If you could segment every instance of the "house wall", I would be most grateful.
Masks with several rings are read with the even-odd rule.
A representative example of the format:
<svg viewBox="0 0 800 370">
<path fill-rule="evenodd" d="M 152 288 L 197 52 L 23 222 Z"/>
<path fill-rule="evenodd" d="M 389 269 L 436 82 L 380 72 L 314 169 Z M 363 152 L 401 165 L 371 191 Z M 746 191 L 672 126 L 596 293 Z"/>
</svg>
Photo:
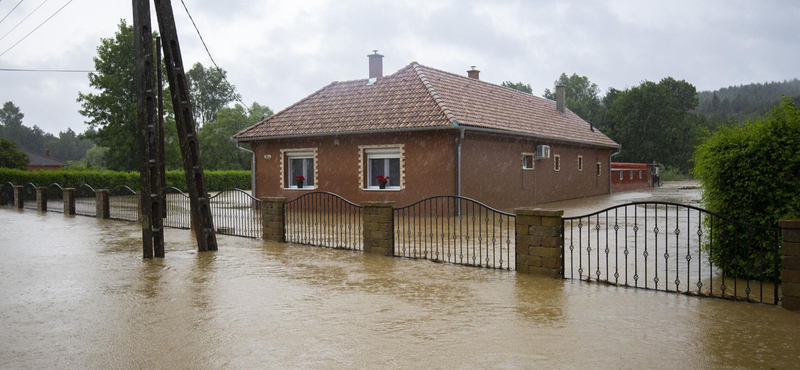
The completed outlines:
<svg viewBox="0 0 800 370">
<path fill-rule="evenodd" d="M 397 206 L 404 206 L 431 196 L 447 194 L 456 194 L 456 144 L 457 132 L 453 130 L 430 130 L 383 134 L 329 136 L 311 138 L 295 138 L 257 141 L 252 144 L 256 155 L 256 180 L 258 197 L 268 197 L 281 196 L 291 200 L 313 191 L 330 191 L 356 203 L 364 201 L 395 201 Z M 388 144 L 404 144 L 404 157 L 405 189 L 397 191 L 389 190 L 364 190 L 360 184 L 359 167 L 359 146 L 368 145 L 385 145 Z M 281 187 L 281 149 L 317 148 L 317 168 L 316 189 L 298 189 L 286 190 Z M 264 155 L 269 155 L 270 159 L 265 159 Z"/>
<path fill-rule="evenodd" d="M 612 192 L 615 193 L 649 188 L 653 186 L 651 171 L 645 164 L 645 169 L 612 169 Z M 630 178 L 630 172 L 633 171 L 634 175 L 633 179 Z M 639 171 L 642 171 L 642 179 L 639 178 Z M 622 179 L 620 179 L 620 172 L 622 172 Z"/>
<path fill-rule="evenodd" d="M 467 131 L 462 142 L 462 195 L 481 201 L 493 207 L 508 210 L 512 208 L 609 193 L 609 156 L 612 149 L 599 147 L 561 144 L 538 139 L 492 135 Z M 535 153 L 537 145 L 551 145 L 551 158 L 535 160 L 534 170 L 522 170 L 522 153 Z M 561 159 L 561 169 L 555 172 L 554 161 L 557 154 Z M 578 171 L 578 155 L 583 156 L 584 166 L 582 171 Z M 601 162 L 601 174 L 597 176 L 595 166 L 597 162 Z"/>
</svg>

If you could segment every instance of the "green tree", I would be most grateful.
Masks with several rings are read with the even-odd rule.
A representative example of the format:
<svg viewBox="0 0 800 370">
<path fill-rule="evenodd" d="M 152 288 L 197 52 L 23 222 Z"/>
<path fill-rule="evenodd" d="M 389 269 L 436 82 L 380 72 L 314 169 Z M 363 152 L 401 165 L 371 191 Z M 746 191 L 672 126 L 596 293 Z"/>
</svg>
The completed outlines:
<svg viewBox="0 0 800 370">
<path fill-rule="evenodd" d="M 29 160 L 28 156 L 23 152 L 17 150 L 17 144 L 11 141 L 3 138 L 4 139 L 0 139 L 0 168 L 7 168 L 23 170 L 27 168 Z"/>
<path fill-rule="evenodd" d="M 4 103 L 3 107 L 0 111 L 0 123 L 2 127 L 2 137 L 14 142 L 21 148 L 40 153 L 44 152 L 46 139 L 45 134 L 37 125 L 32 128 L 23 125 L 23 120 L 24 116 L 19 107 L 9 101 Z"/>
<path fill-rule="evenodd" d="M 603 116 L 604 109 L 599 96 L 600 91 L 598 86 L 590 81 L 587 76 L 580 76 L 576 74 L 569 76 L 563 72 L 560 77 L 555 81 L 553 90 L 545 89 L 543 97 L 552 100 L 556 100 L 555 87 L 560 84 L 565 85 L 565 101 L 566 107 L 586 121 L 598 124 Z"/>
<path fill-rule="evenodd" d="M 245 170 L 250 169 L 250 154 L 236 148 L 234 142 L 230 140 L 233 135 L 273 114 L 272 110 L 267 107 L 254 102 L 249 109 L 249 113 L 242 105 L 237 104 L 233 107 L 222 107 L 217 113 L 216 120 L 209 122 L 200 129 L 198 135 L 202 152 L 204 167 L 210 170 Z"/>
<path fill-rule="evenodd" d="M 533 90 L 532 89 L 530 85 L 531 84 L 525 84 L 522 82 L 516 82 L 516 83 L 509 81 L 505 81 L 500 84 L 504 87 L 506 87 L 526 93 L 531 94 Z"/>
<path fill-rule="evenodd" d="M 85 156 L 77 162 L 80 165 L 89 168 L 106 169 L 103 158 L 105 153 L 110 149 L 95 145 L 93 147 L 86 151 Z"/>
<path fill-rule="evenodd" d="M 195 121 L 196 129 L 203 125 L 214 120 L 218 111 L 223 107 L 236 100 L 241 99 L 234 86 L 228 84 L 225 78 L 228 73 L 224 70 L 213 67 L 206 68 L 199 62 L 194 64 L 190 70 L 186 72 L 187 82 L 190 88 L 190 94 Z"/>
</svg>

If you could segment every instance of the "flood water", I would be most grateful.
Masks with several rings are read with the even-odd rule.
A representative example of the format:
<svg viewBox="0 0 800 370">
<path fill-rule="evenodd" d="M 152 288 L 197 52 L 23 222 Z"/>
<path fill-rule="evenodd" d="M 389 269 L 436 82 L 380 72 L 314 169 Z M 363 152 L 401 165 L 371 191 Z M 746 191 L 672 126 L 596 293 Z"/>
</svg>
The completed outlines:
<svg viewBox="0 0 800 370">
<path fill-rule="evenodd" d="M 524 369 L 534 368 L 651 369 L 800 368 L 800 315 L 772 305 L 752 304 L 595 284 L 574 280 L 557 280 L 523 275 L 512 272 L 433 263 L 428 261 L 367 255 L 357 252 L 269 242 L 219 235 L 219 252 L 197 254 L 189 230 L 166 229 L 167 258 L 142 261 L 139 228 L 133 223 L 6 208 L 0 210 L 0 360 L 0 368 L 155 369 L 327 368 Z"/>
</svg>

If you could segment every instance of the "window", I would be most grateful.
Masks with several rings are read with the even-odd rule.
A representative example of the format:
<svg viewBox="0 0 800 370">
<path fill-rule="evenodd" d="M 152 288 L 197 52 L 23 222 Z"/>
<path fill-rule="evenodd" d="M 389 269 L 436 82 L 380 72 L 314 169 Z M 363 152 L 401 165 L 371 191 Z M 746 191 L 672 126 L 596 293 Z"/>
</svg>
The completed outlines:
<svg viewBox="0 0 800 370">
<path fill-rule="evenodd" d="M 619 177 L 620 181 L 624 180 L 623 176 L 624 172 L 623 171 L 619 171 Z"/>
<path fill-rule="evenodd" d="M 596 165 L 596 176 L 601 176 L 601 162 L 597 162 Z"/>
<path fill-rule="evenodd" d="M 631 180 L 634 179 L 634 171 L 630 171 L 630 178 Z"/>
<path fill-rule="evenodd" d="M 380 183 L 377 177 L 382 176 L 389 178 L 385 188 L 399 190 L 401 181 L 401 173 L 400 156 L 401 158 L 400 148 L 378 148 L 374 149 L 366 149 L 367 163 L 367 189 L 380 189 Z"/>
<path fill-rule="evenodd" d="M 578 156 L 578 171 L 582 171 L 583 169 L 583 156 Z"/>
<path fill-rule="evenodd" d="M 293 189 L 298 189 L 298 184 L 297 177 L 301 176 L 304 178 L 302 187 L 311 189 L 315 188 L 315 153 L 312 151 L 293 151 L 289 152 L 285 152 L 286 156 L 286 162 L 288 167 L 286 182 L 286 188 Z"/>
<path fill-rule="evenodd" d="M 642 170 L 639 170 L 639 179 L 642 179 Z"/>
<path fill-rule="evenodd" d="M 560 171 L 560 155 L 555 155 L 553 156 L 554 160 L 554 170 L 556 171 Z"/>
<path fill-rule="evenodd" d="M 533 170 L 535 166 L 534 165 L 534 158 L 535 158 L 533 153 L 522 153 L 522 169 L 527 170 Z"/>
</svg>

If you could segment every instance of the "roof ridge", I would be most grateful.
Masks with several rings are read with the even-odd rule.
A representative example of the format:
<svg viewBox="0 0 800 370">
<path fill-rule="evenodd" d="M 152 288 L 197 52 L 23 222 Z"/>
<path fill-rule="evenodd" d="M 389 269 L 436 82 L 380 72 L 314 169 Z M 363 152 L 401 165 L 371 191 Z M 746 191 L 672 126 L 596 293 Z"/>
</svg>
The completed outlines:
<svg viewBox="0 0 800 370">
<path fill-rule="evenodd" d="M 423 66 L 416 62 L 412 62 L 409 66 L 411 66 L 417 74 L 423 84 L 428 91 L 431 96 L 445 115 L 452 125 L 458 125 L 455 115 L 452 112 L 447 106 L 436 90 L 433 85 L 428 79 L 426 75 L 422 69 Z"/>
<path fill-rule="evenodd" d="M 533 94 L 534 93 L 529 94 L 515 89 L 500 85 L 486 81 L 461 75 L 448 71 L 424 65 L 418 64 L 421 67 L 460 78 L 466 80 L 485 84 L 509 90 L 517 94 L 522 94 L 527 97 L 533 97 L 544 100 L 549 101 L 553 101 L 553 100 L 538 96 Z"/>
</svg>

